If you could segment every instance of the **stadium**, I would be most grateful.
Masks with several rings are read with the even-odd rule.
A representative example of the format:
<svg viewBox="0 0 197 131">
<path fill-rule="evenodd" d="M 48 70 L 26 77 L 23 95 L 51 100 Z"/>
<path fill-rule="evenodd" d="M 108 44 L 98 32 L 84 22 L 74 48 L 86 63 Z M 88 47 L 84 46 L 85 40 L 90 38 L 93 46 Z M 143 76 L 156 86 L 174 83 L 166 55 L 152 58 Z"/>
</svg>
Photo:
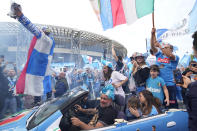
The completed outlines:
<svg viewBox="0 0 197 131">
<path fill-rule="evenodd" d="M 117 42 L 113 40 L 111 40 L 103 36 L 92 33 L 85 31 L 64 27 L 48 25 L 44 25 L 36 24 L 39 28 L 46 27 L 48 27 L 51 31 L 53 35 L 55 42 L 55 47 L 54 52 L 53 59 L 52 63 L 60 63 L 73 64 L 76 66 L 83 66 L 84 64 L 81 55 L 85 55 L 90 56 L 95 60 L 96 59 L 100 61 L 101 57 L 105 56 L 107 60 L 112 60 L 112 56 L 111 49 L 113 43 L 117 55 L 126 56 L 127 52 L 126 48 L 124 46 Z M 30 42 L 33 36 L 30 32 L 25 29 L 20 23 L 10 22 L 0 22 L 0 41 L 2 48 L 1 46 L 0 53 L 1 55 L 5 55 L 5 59 L 9 62 L 16 62 L 18 68 L 19 67 L 25 63 Z"/>
</svg>

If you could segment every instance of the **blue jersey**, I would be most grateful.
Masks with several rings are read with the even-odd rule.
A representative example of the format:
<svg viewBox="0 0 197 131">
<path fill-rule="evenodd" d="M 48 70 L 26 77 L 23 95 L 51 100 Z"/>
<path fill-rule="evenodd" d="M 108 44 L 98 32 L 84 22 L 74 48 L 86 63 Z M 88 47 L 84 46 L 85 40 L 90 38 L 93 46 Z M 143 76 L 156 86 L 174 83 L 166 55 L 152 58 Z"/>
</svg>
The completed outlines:
<svg viewBox="0 0 197 131">
<path fill-rule="evenodd" d="M 162 52 L 158 51 L 156 54 L 156 63 L 160 68 L 160 74 L 161 78 L 163 78 L 166 84 L 166 86 L 173 86 L 175 85 L 173 75 L 173 70 L 175 70 L 177 66 L 179 61 L 179 57 L 177 55 L 175 59 L 176 60 L 170 60 L 170 58 L 162 54 Z"/>
<path fill-rule="evenodd" d="M 147 90 L 150 90 L 148 91 L 152 92 L 153 96 L 159 98 L 162 104 L 164 99 L 163 87 L 165 84 L 164 80 L 160 77 L 159 76 L 153 79 L 152 77 L 150 77 L 146 80 L 146 84 Z"/>
<path fill-rule="evenodd" d="M 23 15 L 19 17 L 18 20 L 21 24 L 33 34 L 35 35 L 38 40 L 40 38 L 42 33 L 41 32 L 27 17 Z"/>
</svg>

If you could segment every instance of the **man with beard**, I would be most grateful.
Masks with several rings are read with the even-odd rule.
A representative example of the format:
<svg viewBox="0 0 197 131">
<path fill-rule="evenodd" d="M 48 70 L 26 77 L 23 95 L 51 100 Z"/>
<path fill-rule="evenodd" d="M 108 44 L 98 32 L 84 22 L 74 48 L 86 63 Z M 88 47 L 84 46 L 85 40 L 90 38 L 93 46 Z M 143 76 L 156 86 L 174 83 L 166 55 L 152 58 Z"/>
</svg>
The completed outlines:
<svg viewBox="0 0 197 131">
<path fill-rule="evenodd" d="M 82 129 L 83 130 L 87 130 L 91 129 L 98 128 L 113 124 L 115 119 L 116 117 L 117 119 L 117 114 L 118 114 L 117 110 L 113 108 L 111 104 L 112 104 L 112 100 L 114 100 L 114 88 L 112 85 L 104 88 L 101 93 L 100 100 L 100 104 L 97 108 L 93 109 L 82 109 L 84 110 L 83 112 L 91 113 L 94 114 L 94 115 L 90 122 L 87 124 L 80 120 L 76 117 L 72 117 L 71 119 L 72 123 L 73 126 L 77 127 L 78 130 Z M 74 128 L 70 129 L 73 130 Z"/>
</svg>

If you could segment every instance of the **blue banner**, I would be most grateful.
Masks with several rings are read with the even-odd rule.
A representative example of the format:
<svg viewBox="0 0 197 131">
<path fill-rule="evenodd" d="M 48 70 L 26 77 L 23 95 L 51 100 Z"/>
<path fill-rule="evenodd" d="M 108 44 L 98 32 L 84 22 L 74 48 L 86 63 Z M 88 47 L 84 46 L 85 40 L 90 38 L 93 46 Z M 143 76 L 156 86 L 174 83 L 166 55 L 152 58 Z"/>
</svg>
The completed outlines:
<svg viewBox="0 0 197 131">
<path fill-rule="evenodd" d="M 189 15 L 190 16 L 189 19 L 189 27 L 190 33 L 192 33 L 196 31 L 197 29 L 197 0 L 194 5 L 192 10 Z"/>
</svg>

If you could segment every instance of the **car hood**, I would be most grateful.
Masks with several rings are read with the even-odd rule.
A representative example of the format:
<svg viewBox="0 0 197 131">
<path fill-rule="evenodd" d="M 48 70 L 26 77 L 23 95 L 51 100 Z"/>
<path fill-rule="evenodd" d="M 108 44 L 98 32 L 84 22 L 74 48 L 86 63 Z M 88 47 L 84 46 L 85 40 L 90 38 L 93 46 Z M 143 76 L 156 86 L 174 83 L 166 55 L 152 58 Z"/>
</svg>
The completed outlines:
<svg viewBox="0 0 197 131">
<path fill-rule="evenodd" d="M 19 130 L 21 131 L 26 130 L 26 123 L 27 119 L 31 116 L 33 112 L 35 112 L 36 109 L 32 109 L 28 110 L 25 110 L 17 113 L 13 115 L 1 120 L 0 123 L 0 130 Z"/>
</svg>

